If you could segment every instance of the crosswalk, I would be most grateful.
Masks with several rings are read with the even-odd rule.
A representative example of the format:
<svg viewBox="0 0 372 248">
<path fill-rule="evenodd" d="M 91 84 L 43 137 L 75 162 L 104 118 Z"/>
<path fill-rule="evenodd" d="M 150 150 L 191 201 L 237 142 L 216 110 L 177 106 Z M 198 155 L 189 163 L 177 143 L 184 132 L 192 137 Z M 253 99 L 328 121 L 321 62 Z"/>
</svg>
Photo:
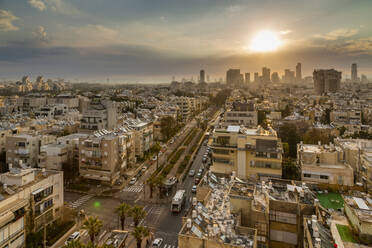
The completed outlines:
<svg viewBox="0 0 372 248">
<path fill-rule="evenodd" d="M 163 248 L 178 248 L 178 246 L 169 244 L 164 244 Z"/>
<path fill-rule="evenodd" d="M 88 195 L 90 194 L 83 196 L 77 200 L 73 202 L 68 203 L 68 206 L 74 209 L 76 209 L 86 202 L 90 200 L 92 197 L 93 199 L 93 195 Z"/>
<path fill-rule="evenodd" d="M 129 192 L 138 193 L 142 191 L 143 191 L 143 185 L 134 185 L 127 188 L 125 188 L 121 191 L 125 192 Z"/>
</svg>

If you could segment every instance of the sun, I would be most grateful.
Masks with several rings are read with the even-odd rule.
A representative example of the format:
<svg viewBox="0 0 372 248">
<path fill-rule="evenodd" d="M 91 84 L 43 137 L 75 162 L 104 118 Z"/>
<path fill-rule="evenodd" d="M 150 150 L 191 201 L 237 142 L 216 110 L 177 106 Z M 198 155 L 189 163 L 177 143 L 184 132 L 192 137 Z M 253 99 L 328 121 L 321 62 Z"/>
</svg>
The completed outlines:
<svg viewBox="0 0 372 248">
<path fill-rule="evenodd" d="M 250 46 L 250 50 L 256 52 L 269 52 L 277 50 L 282 44 L 282 42 L 278 37 L 276 33 L 271 31 L 262 31 L 256 34 L 256 35 L 251 42 Z"/>
</svg>

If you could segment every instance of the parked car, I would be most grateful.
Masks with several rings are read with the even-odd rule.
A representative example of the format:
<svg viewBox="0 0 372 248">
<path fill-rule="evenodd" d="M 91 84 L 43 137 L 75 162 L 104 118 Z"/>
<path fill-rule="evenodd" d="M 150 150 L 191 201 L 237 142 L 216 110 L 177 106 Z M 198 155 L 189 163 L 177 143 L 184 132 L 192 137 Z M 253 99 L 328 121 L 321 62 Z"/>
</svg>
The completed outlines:
<svg viewBox="0 0 372 248">
<path fill-rule="evenodd" d="M 152 246 L 153 248 L 157 248 L 160 247 L 163 242 L 163 239 L 161 238 L 157 238 L 153 241 Z"/>
<path fill-rule="evenodd" d="M 196 177 L 195 180 L 195 184 L 198 184 L 200 182 L 200 178 Z"/>
<path fill-rule="evenodd" d="M 157 156 L 155 156 L 151 159 L 154 161 L 158 160 L 157 159 Z"/>
<path fill-rule="evenodd" d="M 136 183 L 137 179 L 138 178 L 134 177 L 130 180 L 129 185 L 134 185 Z"/>
<path fill-rule="evenodd" d="M 189 176 L 194 176 L 195 174 L 195 170 L 190 170 L 189 172 Z"/>
<path fill-rule="evenodd" d="M 196 193 L 197 191 L 197 186 L 195 185 L 193 185 L 192 190 L 191 189 L 192 193 Z"/>
<path fill-rule="evenodd" d="M 199 171 L 196 176 L 196 177 L 200 179 L 202 176 L 202 175 Z"/>
<path fill-rule="evenodd" d="M 80 233 L 81 232 L 77 231 L 73 233 L 72 233 L 65 242 L 65 245 L 69 245 L 67 244 L 75 240 L 79 240 L 80 238 Z"/>
</svg>

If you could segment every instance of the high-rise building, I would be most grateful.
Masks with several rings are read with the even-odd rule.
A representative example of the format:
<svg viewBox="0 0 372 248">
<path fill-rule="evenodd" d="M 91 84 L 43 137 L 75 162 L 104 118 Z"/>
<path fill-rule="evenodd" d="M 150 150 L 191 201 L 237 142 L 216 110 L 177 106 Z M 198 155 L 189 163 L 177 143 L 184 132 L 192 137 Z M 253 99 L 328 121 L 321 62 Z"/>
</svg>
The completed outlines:
<svg viewBox="0 0 372 248">
<path fill-rule="evenodd" d="M 361 77 L 361 82 L 364 83 L 368 83 L 368 80 L 366 75 L 362 74 Z"/>
<path fill-rule="evenodd" d="M 198 82 L 203 83 L 205 82 L 205 71 L 204 70 L 200 70 L 200 81 Z"/>
<path fill-rule="evenodd" d="M 356 82 L 358 81 L 357 68 L 357 64 L 355 63 L 354 62 L 351 66 L 351 80 L 352 82 Z"/>
<path fill-rule="evenodd" d="M 254 81 L 255 83 L 259 83 L 259 76 L 258 72 L 255 72 L 254 75 Z"/>
<path fill-rule="evenodd" d="M 320 69 L 322 70 L 314 70 L 313 75 L 314 85 L 315 91 L 317 94 L 321 94 L 329 92 L 336 92 L 338 91 L 340 87 L 341 75 L 342 73 L 333 69 L 326 70 Z"/>
<path fill-rule="evenodd" d="M 296 80 L 297 82 L 301 82 L 302 78 L 302 70 L 301 65 L 302 67 L 301 63 L 297 63 L 296 68 Z"/>
<path fill-rule="evenodd" d="M 248 84 L 250 83 L 250 73 L 245 73 L 245 83 Z"/>
<path fill-rule="evenodd" d="M 283 81 L 286 83 L 287 83 L 291 84 L 295 82 L 295 72 L 290 70 L 291 69 L 285 69 L 285 72 L 283 77 Z"/>
<path fill-rule="evenodd" d="M 271 81 L 274 83 L 279 83 L 280 82 L 280 78 L 279 77 L 278 72 L 273 72 L 271 76 Z"/>
<path fill-rule="evenodd" d="M 263 67 L 262 70 L 262 78 L 264 83 L 269 83 L 271 82 L 270 78 L 271 72 L 270 74 L 270 69 L 266 67 Z"/>
<path fill-rule="evenodd" d="M 240 83 L 241 79 L 240 69 L 229 69 L 226 74 L 226 83 L 231 86 L 236 86 Z"/>
</svg>

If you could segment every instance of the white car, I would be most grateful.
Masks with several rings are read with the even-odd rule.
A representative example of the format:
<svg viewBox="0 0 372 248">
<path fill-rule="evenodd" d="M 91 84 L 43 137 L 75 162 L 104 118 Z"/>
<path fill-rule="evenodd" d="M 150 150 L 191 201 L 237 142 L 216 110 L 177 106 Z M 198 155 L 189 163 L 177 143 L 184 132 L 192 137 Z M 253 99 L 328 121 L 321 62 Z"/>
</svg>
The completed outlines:
<svg viewBox="0 0 372 248">
<path fill-rule="evenodd" d="M 134 185 L 136 183 L 137 179 L 138 178 L 134 177 L 130 180 L 129 185 Z"/>
<path fill-rule="evenodd" d="M 160 247 L 163 242 L 163 239 L 161 238 L 157 238 L 153 241 L 152 246 L 153 248 L 157 247 L 156 248 Z"/>
<path fill-rule="evenodd" d="M 158 160 L 157 159 L 157 156 L 155 156 L 151 159 L 154 161 Z"/>
<path fill-rule="evenodd" d="M 80 238 L 80 233 L 81 232 L 77 231 L 73 233 L 72 233 L 65 242 L 65 245 L 69 245 L 67 244 L 75 240 L 79 240 Z"/>
</svg>

